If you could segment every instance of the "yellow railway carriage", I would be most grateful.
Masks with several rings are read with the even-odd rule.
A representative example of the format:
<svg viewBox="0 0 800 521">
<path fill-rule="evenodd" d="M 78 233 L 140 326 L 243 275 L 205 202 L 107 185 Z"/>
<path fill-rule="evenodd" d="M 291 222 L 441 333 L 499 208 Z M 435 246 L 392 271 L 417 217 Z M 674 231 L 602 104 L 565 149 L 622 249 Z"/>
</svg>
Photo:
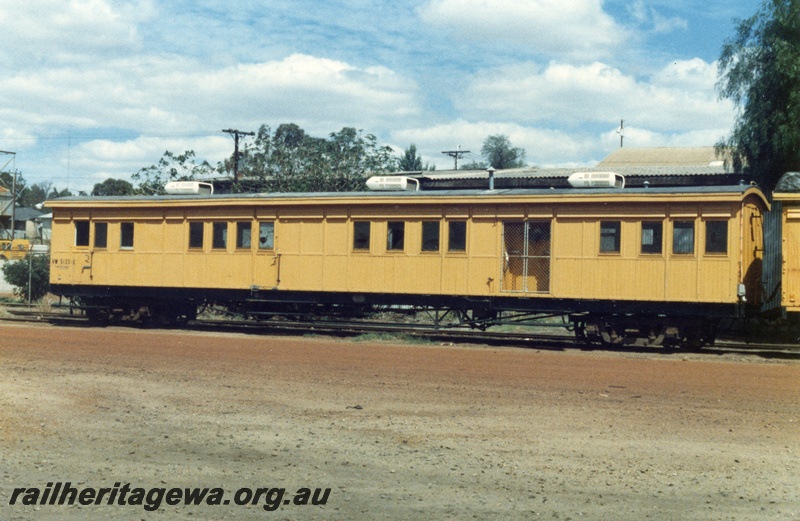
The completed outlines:
<svg viewBox="0 0 800 521">
<path fill-rule="evenodd" d="M 655 343 L 663 341 L 711 343 L 718 318 L 739 315 L 761 301 L 761 215 L 769 206 L 762 193 L 752 186 L 712 187 L 410 191 L 396 192 L 269 194 L 64 198 L 48 202 L 53 212 L 51 283 L 53 290 L 95 314 L 157 315 L 172 319 L 194 318 L 198 306 L 207 302 L 221 303 L 248 314 L 269 314 L 288 310 L 349 309 L 374 305 L 398 305 L 457 310 L 475 321 L 490 325 L 506 313 L 568 313 L 581 337 L 615 343 L 642 336 Z"/>
<path fill-rule="evenodd" d="M 779 209 L 780 216 L 775 216 L 779 232 L 775 234 L 781 237 L 779 276 L 780 284 L 776 286 L 780 289 L 780 305 L 782 310 L 796 317 L 800 310 L 800 173 L 794 172 L 787 172 L 780 180 L 773 195 L 773 199 L 776 203 L 776 209 Z"/>
</svg>

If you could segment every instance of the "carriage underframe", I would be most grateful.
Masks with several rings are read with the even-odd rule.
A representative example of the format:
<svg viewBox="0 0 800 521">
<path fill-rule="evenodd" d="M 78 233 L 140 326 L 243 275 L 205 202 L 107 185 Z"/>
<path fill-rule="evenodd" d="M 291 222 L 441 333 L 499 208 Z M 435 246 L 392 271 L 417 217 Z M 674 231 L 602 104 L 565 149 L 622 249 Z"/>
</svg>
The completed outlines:
<svg viewBox="0 0 800 521">
<path fill-rule="evenodd" d="M 522 327 L 560 328 L 572 331 L 579 342 L 595 345 L 631 345 L 697 348 L 714 343 L 718 323 L 723 319 L 741 316 L 742 311 L 738 305 L 710 304 L 558 299 L 546 298 L 442 296 L 438 295 L 303 292 L 265 290 L 219 290 L 180 288 L 107 287 L 66 285 L 53 285 L 53 291 L 58 295 L 70 296 L 68 307 L 98 321 L 151 321 L 180 324 L 197 318 L 199 312 L 210 306 L 221 308 L 231 314 L 262 321 L 276 317 L 296 319 L 311 319 L 323 317 L 345 320 L 363 319 L 380 312 L 415 316 L 435 328 L 468 328 L 484 330 L 497 326 L 510 325 Z M 664 314 L 663 309 L 671 309 L 674 313 Z"/>
</svg>

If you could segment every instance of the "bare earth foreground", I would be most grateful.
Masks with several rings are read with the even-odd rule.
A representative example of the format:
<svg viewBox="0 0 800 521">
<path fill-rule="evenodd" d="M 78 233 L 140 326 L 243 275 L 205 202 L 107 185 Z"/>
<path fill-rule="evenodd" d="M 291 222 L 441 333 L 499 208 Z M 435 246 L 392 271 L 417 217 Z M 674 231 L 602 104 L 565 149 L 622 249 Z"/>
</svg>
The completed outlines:
<svg viewBox="0 0 800 521">
<path fill-rule="evenodd" d="M 800 519 L 800 363 L 796 360 L 764 359 L 750 355 L 629 354 L 467 346 L 377 344 L 330 339 L 123 329 L 95 329 L 4 325 L 0 357 L 0 519 L 562 519 L 733 519 L 737 520 Z M 161 505 L 155 512 L 136 505 L 29 505 L 9 503 L 15 488 L 40 487 L 64 481 L 78 488 L 153 488 L 222 487 L 229 505 Z M 266 511 L 263 497 L 257 505 L 236 506 L 233 495 L 241 488 L 286 488 L 285 499 L 276 511 Z M 303 487 L 331 489 L 326 505 L 296 505 L 290 500 Z"/>
</svg>

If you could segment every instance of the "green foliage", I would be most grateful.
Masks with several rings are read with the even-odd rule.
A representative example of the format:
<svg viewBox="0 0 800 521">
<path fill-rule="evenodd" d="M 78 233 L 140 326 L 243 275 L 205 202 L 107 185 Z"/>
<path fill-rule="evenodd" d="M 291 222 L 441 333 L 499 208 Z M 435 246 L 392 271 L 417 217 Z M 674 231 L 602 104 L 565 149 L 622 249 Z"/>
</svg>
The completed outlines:
<svg viewBox="0 0 800 521">
<path fill-rule="evenodd" d="M 134 195 L 136 192 L 132 184 L 126 180 L 109 178 L 101 183 L 95 184 L 91 193 L 92 196 L 125 196 Z"/>
<path fill-rule="evenodd" d="M 507 135 L 492 135 L 487 137 L 482 146 L 481 153 L 484 159 L 493 167 L 498 170 L 525 167 L 525 150 L 520 148 L 513 147 Z"/>
<path fill-rule="evenodd" d="M 800 170 L 800 64 L 800 0 L 764 0 L 755 16 L 739 22 L 736 34 L 725 42 L 719 62 L 719 76 L 717 87 L 720 98 L 732 100 L 738 107 L 737 118 L 731 135 L 717 144 L 717 152 L 721 155 L 726 151 L 731 152 L 734 170 L 748 173 L 767 190 L 771 189 L 785 171 Z"/>
<path fill-rule="evenodd" d="M 138 183 L 137 192 L 147 195 L 163 194 L 166 183 L 173 181 L 183 181 L 194 180 L 212 174 L 214 170 L 207 161 L 197 164 L 195 151 L 187 150 L 183 154 L 177 155 L 167 150 L 157 164 L 141 169 L 130 177 Z"/>
<path fill-rule="evenodd" d="M 252 143 L 248 143 L 243 147 L 239 172 L 248 180 L 238 186 L 240 190 L 254 190 L 278 192 L 332 192 L 365 190 L 365 180 L 376 173 L 390 171 L 396 161 L 389 146 L 378 146 L 376 136 L 345 126 L 341 131 L 330 134 L 327 139 L 312 137 L 295 124 L 281 124 L 273 134 L 266 124 L 260 128 Z M 228 170 L 229 162 L 222 166 Z"/>
<path fill-rule="evenodd" d="M 29 253 L 25 258 L 19 261 L 6 261 L 1 268 L 6 282 L 15 287 L 14 294 L 22 298 L 27 299 L 30 291 L 30 301 L 37 301 L 47 294 L 50 290 L 49 279 L 49 270 L 50 260 L 49 255 L 33 254 Z"/>
<path fill-rule="evenodd" d="M 462 164 L 459 169 L 462 170 L 484 170 L 489 167 L 489 163 L 485 161 L 474 161 Z"/>
<path fill-rule="evenodd" d="M 32 207 L 43 202 L 47 199 L 48 194 L 52 188 L 51 183 L 44 183 L 34 184 L 29 187 L 24 187 L 18 194 L 17 202 L 19 206 L 26 207 Z"/>
<path fill-rule="evenodd" d="M 241 180 L 232 186 L 232 191 L 247 192 L 265 191 L 276 192 L 332 192 L 365 190 L 366 179 L 372 175 L 393 170 L 397 166 L 391 147 L 378 145 L 376 136 L 348 126 L 323 138 L 311 137 L 295 123 L 281 124 L 273 133 L 269 126 L 262 125 L 252 140 L 244 140 L 240 145 L 238 169 Z M 164 194 L 164 184 L 170 181 L 197 180 L 214 173 L 224 174 L 232 172 L 235 159 L 233 155 L 213 168 L 206 162 L 198 163 L 194 151 L 189 150 L 178 156 L 167 150 L 157 164 L 142 169 L 132 175 L 138 194 Z"/>
<path fill-rule="evenodd" d="M 397 166 L 400 171 L 409 172 L 428 170 L 434 170 L 434 167 L 428 164 L 423 165 L 421 156 L 417 155 L 417 149 L 415 144 L 411 143 L 407 149 L 405 149 L 403 155 L 399 156 L 397 160 Z"/>
<path fill-rule="evenodd" d="M 15 181 L 13 172 L 2 171 L 4 172 L 0 172 L 0 185 L 7 189 L 8 189 L 10 192 L 16 183 L 17 193 L 21 192 L 26 186 L 26 182 L 21 174 L 17 172 Z"/>
<path fill-rule="evenodd" d="M 52 187 L 52 188 L 47 195 L 46 199 L 53 199 L 61 197 L 68 197 L 74 194 L 68 189 L 63 189 L 59 191 L 56 187 Z M 85 196 L 87 194 L 80 190 L 79 195 Z M 45 183 L 48 185 L 51 183 Z"/>
</svg>

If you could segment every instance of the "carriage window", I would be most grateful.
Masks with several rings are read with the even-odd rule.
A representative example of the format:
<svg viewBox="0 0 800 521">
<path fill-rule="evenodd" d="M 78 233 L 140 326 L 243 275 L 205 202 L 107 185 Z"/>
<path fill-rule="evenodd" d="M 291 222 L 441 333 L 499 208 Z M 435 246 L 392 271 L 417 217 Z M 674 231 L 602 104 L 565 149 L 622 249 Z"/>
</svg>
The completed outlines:
<svg viewBox="0 0 800 521">
<path fill-rule="evenodd" d="M 600 236 L 600 253 L 620 253 L 620 247 L 621 225 L 620 221 L 601 221 Z"/>
<path fill-rule="evenodd" d="M 134 222 L 123 222 L 120 226 L 120 247 L 123 249 L 132 249 L 134 244 Z"/>
<path fill-rule="evenodd" d="M 404 233 L 405 223 L 401 221 L 391 221 L 387 223 L 387 250 L 391 250 L 395 251 L 404 249 Z"/>
<path fill-rule="evenodd" d="M 439 251 L 440 239 L 440 221 L 424 221 L 422 224 L 422 240 L 421 251 Z"/>
<path fill-rule="evenodd" d="M 95 223 L 95 227 L 94 248 L 107 248 L 107 237 L 108 223 Z"/>
<path fill-rule="evenodd" d="M 705 253 L 719 253 L 723 254 L 727 253 L 728 231 L 728 221 L 706 221 L 706 242 Z"/>
<path fill-rule="evenodd" d="M 450 221 L 448 225 L 448 252 L 461 252 L 466 251 L 466 221 Z"/>
<path fill-rule="evenodd" d="M 673 254 L 694 254 L 694 221 L 676 221 L 673 225 Z"/>
<path fill-rule="evenodd" d="M 189 248 L 194 249 L 202 249 L 204 244 L 204 223 L 200 222 L 189 222 Z"/>
<path fill-rule="evenodd" d="M 240 249 L 251 249 L 251 236 L 252 224 L 249 222 L 237 222 L 237 242 L 236 247 Z"/>
<path fill-rule="evenodd" d="M 353 239 L 353 250 L 370 250 L 370 235 L 371 223 L 367 221 L 353 222 L 353 228 L 354 232 Z"/>
<path fill-rule="evenodd" d="M 662 254 L 663 234 L 663 223 L 660 221 L 646 221 L 642 223 L 641 250 L 641 254 Z"/>
<path fill-rule="evenodd" d="M 89 221 L 75 221 L 75 246 L 89 246 Z"/>
<path fill-rule="evenodd" d="M 212 249 L 227 249 L 227 222 L 214 222 L 212 228 Z"/>
<path fill-rule="evenodd" d="M 272 250 L 274 247 L 274 222 L 260 222 L 259 225 L 259 249 Z"/>
</svg>

